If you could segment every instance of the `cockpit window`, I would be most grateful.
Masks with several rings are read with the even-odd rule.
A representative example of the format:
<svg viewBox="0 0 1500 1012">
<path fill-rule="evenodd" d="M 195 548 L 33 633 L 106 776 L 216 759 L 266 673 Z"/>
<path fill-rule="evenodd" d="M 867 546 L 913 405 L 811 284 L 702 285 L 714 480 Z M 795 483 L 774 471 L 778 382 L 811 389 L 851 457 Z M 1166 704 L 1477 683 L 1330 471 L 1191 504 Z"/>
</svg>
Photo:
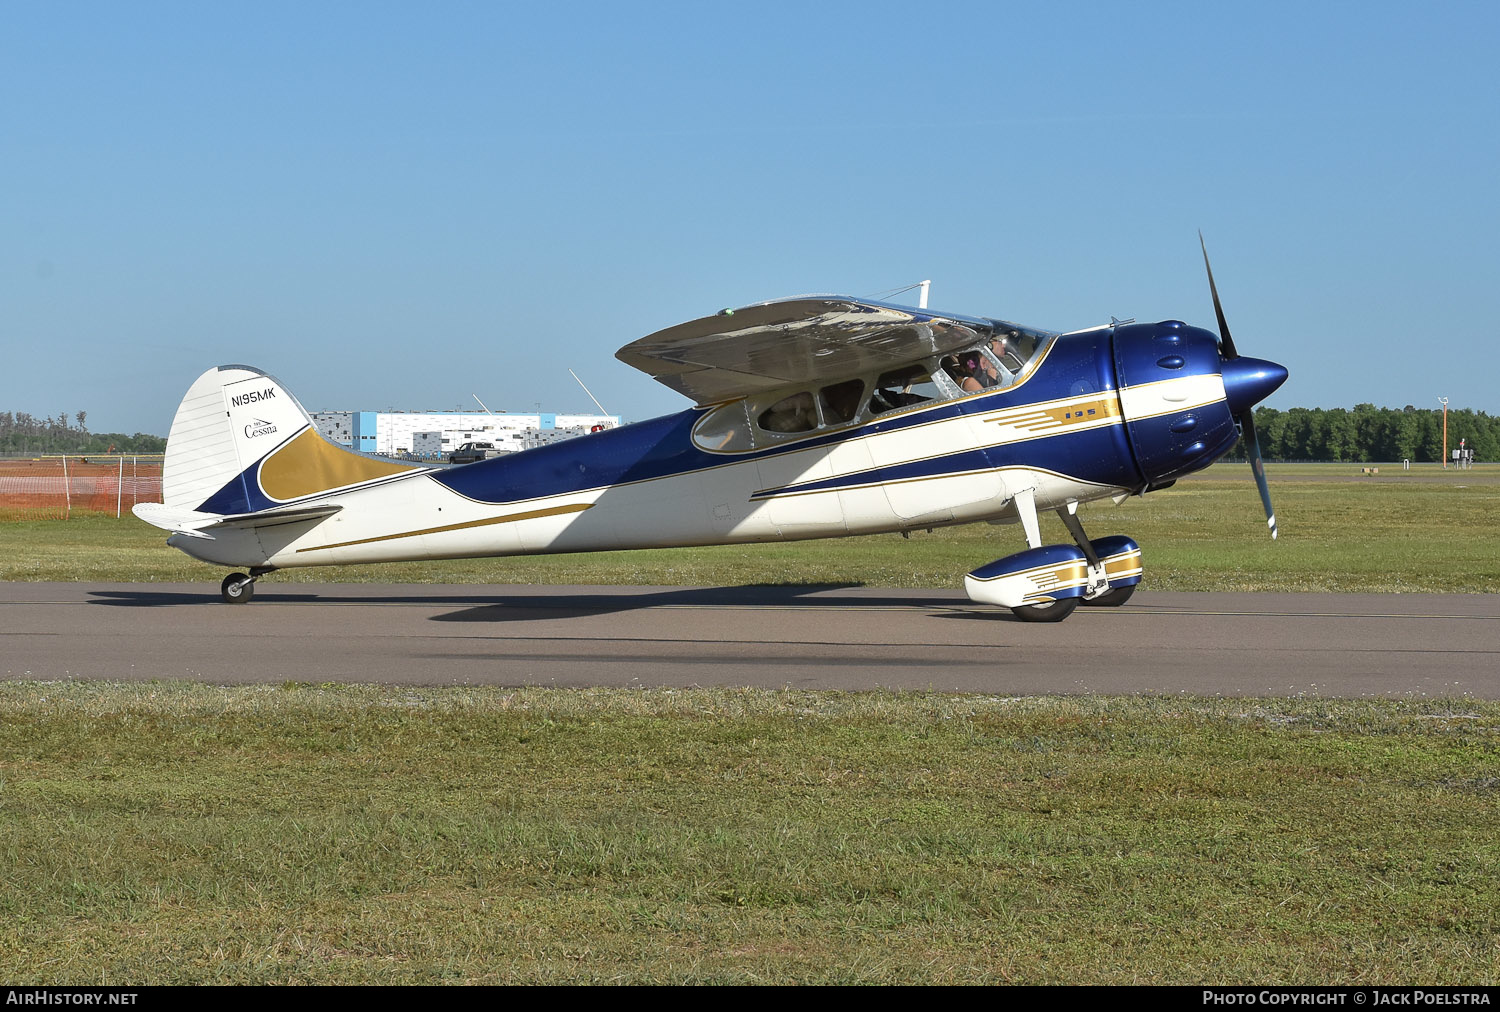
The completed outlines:
<svg viewBox="0 0 1500 1012">
<path fill-rule="evenodd" d="M 1012 375 L 1019 375 L 1051 335 L 1000 321 L 996 321 L 996 328 L 989 345 L 989 350 Z"/>
</svg>

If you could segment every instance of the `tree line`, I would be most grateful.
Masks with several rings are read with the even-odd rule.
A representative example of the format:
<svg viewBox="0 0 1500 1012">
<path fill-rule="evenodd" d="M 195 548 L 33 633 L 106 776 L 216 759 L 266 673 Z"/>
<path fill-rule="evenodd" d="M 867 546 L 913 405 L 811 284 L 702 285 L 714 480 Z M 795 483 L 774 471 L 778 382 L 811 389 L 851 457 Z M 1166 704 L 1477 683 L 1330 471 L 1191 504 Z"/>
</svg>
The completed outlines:
<svg viewBox="0 0 1500 1012">
<path fill-rule="evenodd" d="M 1365 402 L 1352 408 L 1292 408 L 1285 411 L 1258 406 L 1253 414 L 1262 456 L 1268 459 L 1346 462 L 1388 461 L 1439 462 L 1443 453 L 1443 410 L 1419 408 L 1409 405 L 1401 409 L 1379 408 Z M 1450 409 L 1447 414 L 1448 452 L 1459 448 L 1461 438 L 1479 461 L 1500 460 L 1500 417 L 1469 409 Z M 1230 453 L 1243 459 L 1245 451 L 1242 439 Z"/>
<path fill-rule="evenodd" d="M 1415 462 L 1438 462 L 1443 450 L 1441 409 L 1381 408 L 1365 403 L 1352 408 L 1255 408 L 1255 422 L 1263 456 L 1268 459 L 1349 462 L 1411 460 Z M 148 454 L 165 452 L 166 439 L 151 434 L 89 433 L 84 411 L 39 419 L 26 412 L 0 412 L 0 454 L 102 454 L 107 452 Z M 1451 452 L 1465 438 L 1477 461 L 1500 461 L 1500 418 L 1470 408 L 1448 411 L 1448 445 Z M 1245 454 L 1242 440 L 1230 454 L 1243 458 Z"/>
<path fill-rule="evenodd" d="M 38 418 L 26 412 L 2 411 L 0 415 L 0 453 L 25 455 L 80 454 L 102 454 L 112 452 L 127 454 L 157 454 L 165 452 L 166 438 L 143 433 L 128 435 L 121 433 L 92 433 L 87 430 L 85 410 L 71 416 L 65 411 L 54 417 Z"/>
</svg>

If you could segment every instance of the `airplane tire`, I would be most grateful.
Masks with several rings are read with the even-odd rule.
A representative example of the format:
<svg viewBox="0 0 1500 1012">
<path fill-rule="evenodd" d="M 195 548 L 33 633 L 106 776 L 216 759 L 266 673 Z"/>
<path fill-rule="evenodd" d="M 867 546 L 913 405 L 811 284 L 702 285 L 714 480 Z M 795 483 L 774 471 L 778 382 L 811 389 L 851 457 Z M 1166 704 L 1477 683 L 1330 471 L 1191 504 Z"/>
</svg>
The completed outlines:
<svg viewBox="0 0 1500 1012">
<path fill-rule="evenodd" d="M 1105 607 L 1117 607 L 1126 603 L 1135 591 L 1136 585 L 1127 586 L 1114 588 L 1092 599 L 1083 599 L 1083 604 L 1088 606 Z"/>
<path fill-rule="evenodd" d="M 1013 614 L 1022 621 L 1031 622 L 1059 622 L 1071 615 L 1078 603 L 1079 598 L 1066 598 L 1043 604 L 1030 605 L 1012 608 Z"/>
<path fill-rule="evenodd" d="M 254 589 L 254 583 L 248 575 L 243 573 L 233 573 L 226 577 L 221 585 L 221 595 L 224 602 L 232 604 L 240 604 L 247 603 L 253 597 Z"/>
</svg>

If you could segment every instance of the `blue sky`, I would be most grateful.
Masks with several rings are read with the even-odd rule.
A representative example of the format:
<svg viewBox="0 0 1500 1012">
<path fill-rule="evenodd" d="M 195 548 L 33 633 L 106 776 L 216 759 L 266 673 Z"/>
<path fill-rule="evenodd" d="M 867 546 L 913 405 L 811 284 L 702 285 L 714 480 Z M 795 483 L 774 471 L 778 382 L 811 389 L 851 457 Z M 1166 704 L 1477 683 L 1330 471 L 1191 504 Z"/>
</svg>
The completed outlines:
<svg viewBox="0 0 1500 1012">
<path fill-rule="evenodd" d="M 867 295 L 931 277 L 933 307 L 1065 330 L 1127 317 L 1214 324 L 1195 233 L 1205 234 L 1240 352 L 1283 362 L 1292 374 L 1272 406 L 1454 405 L 1500 413 L 1500 378 L 1490 330 L 1500 265 L 1500 76 L 1493 59 L 1500 9 L 1495 3 L 1087 4 L 92 3 L 0 1 L 0 408 L 42 415 L 88 410 L 90 429 L 165 433 L 180 395 L 205 367 L 235 361 L 276 373 L 310 409 L 468 408 L 588 409 L 573 368 L 611 411 L 635 420 L 678 409 L 687 402 L 612 358 L 616 348 L 651 331 L 729 306 L 811 291 Z"/>
</svg>

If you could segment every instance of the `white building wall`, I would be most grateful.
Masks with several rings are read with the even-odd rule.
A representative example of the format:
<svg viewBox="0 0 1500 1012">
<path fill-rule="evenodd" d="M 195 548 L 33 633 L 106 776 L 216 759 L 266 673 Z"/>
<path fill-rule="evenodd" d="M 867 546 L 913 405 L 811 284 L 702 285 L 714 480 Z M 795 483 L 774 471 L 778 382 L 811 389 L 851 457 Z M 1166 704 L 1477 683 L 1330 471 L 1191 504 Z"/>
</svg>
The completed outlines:
<svg viewBox="0 0 1500 1012">
<path fill-rule="evenodd" d="M 607 429 L 620 426 L 620 420 L 618 416 L 612 416 L 589 414 L 555 414 L 554 427 L 558 429 L 581 428 L 586 432 L 590 431 L 593 426 L 603 424 Z"/>
<path fill-rule="evenodd" d="M 527 437 L 527 433 L 549 433 L 554 429 L 578 429 L 586 433 L 597 423 L 612 428 L 620 425 L 620 416 L 560 414 L 556 415 L 531 413 L 379 412 L 376 416 L 376 453 L 391 455 L 413 451 L 415 433 L 441 431 L 444 453 L 468 441 L 486 441 L 494 443 L 498 449 L 520 449 L 537 443 L 535 436 Z"/>
</svg>

